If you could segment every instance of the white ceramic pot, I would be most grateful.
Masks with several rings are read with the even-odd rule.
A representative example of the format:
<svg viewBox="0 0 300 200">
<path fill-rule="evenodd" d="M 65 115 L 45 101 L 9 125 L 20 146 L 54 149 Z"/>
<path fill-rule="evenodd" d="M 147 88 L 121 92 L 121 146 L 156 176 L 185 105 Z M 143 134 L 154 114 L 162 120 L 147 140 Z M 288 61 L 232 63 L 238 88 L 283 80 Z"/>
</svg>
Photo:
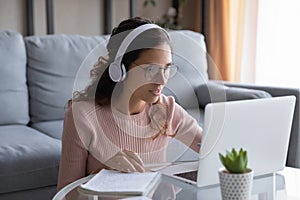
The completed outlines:
<svg viewBox="0 0 300 200">
<path fill-rule="evenodd" d="M 225 168 L 221 168 L 218 173 L 219 173 L 220 186 L 221 190 L 222 198 L 224 200 L 246 200 L 250 199 L 252 187 L 253 177 L 253 170 L 247 168 L 247 172 L 242 174 L 234 174 L 228 173 L 228 172 Z"/>
</svg>

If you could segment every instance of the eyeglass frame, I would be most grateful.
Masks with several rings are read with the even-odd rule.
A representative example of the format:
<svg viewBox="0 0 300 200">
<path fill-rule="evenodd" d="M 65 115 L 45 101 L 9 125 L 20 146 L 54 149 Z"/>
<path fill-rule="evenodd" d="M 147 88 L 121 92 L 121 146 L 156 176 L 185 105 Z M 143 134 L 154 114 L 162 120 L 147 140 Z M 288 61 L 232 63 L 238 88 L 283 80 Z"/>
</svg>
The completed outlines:
<svg viewBox="0 0 300 200">
<path fill-rule="evenodd" d="M 162 69 L 164 70 L 163 73 L 164 78 L 169 79 L 173 78 L 177 73 L 179 68 L 179 66 L 173 63 L 170 63 L 164 66 L 163 66 L 159 64 L 154 63 L 138 64 L 134 62 L 131 62 L 135 65 L 139 67 L 144 70 L 145 70 L 145 77 L 148 81 L 153 80 L 156 78 L 154 77 L 153 77 L 150 79 L 147 78 L 147 72 L 149 71 L 146 71 L 152 67 L 157 67 L 161 70 Z M 176 73 L 175 71 L 174 75 L 168 77 L 167 78 L 165 74 L 168 69 L 170 70 L 170 68 L 175 69 L 176 69 Z M 143 67 L 141 66 L 146 66 L 144 65 L 148 65 L 147 67 Z M 160 72 L 155 73 L 157 74 Z"/>
</svg>

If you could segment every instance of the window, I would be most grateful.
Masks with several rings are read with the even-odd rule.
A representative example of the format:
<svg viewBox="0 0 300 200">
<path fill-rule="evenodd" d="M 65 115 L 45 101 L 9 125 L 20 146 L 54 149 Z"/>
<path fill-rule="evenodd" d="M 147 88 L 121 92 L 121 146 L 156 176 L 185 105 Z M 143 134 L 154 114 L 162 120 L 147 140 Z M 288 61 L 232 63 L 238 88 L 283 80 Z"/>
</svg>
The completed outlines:
<svg viewBox="0 0 300 200">
<path fill-rule="evenodd" d="M 300 1 L 296 0 L 264 0 L 259 1 L 258 10 L 257 45 L 256 64 L 256 83 L 258 84 L 282 86 L 296 87 L 300 87 L 300 28 L 299 24 L 300 14 Z"/>
</svg>

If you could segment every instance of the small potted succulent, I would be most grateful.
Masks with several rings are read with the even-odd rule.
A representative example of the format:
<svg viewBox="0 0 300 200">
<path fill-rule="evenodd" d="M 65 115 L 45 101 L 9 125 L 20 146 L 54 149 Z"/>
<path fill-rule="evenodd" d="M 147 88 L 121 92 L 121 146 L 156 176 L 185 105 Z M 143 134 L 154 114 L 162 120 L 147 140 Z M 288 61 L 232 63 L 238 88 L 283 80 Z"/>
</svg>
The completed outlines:
<svg viewBox="0 0 300 200">
<path fill-rule="evenodd" d="M 226 157 L 219 153 L 219 157 L 222 163 L 225 168 L 221 168 L 219 171 L 219 176 L 222 198 L 224 200 L 246 200 L 250 198 L 252 188 L 253 176 L 253 170 L 247 168 L 248 161 L 247 152 L 241 148 L 239 151 L 236 151 L 234 147 L 230 152 L 226 150 Z"/>
</svg>

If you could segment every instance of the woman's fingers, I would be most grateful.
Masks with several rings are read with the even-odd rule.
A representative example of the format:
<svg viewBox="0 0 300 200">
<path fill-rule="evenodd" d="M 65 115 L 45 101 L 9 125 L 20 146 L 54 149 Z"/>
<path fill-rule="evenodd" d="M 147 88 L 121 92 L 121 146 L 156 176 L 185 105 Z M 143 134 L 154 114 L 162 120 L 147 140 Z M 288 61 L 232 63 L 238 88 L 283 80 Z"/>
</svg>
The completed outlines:
<svg viewBox="0 0 300 200">
<path fill-rule="evenodd" d="M 123 153 L 125 153 L 127 157 L 133 165 L 135 167 L 136 171 L 143 172 L 145 172 L 144 163 L 142 159 L 138 156 L 138 154 L 132 151 L 127 150 L 123 150 Z"/>
<path fill-rule="evenodd" d="M 135 167 L 132 163 L 128 158 L 123 156 L 120 162 L 118 163 L 117 168 L 118 171 L 127 172 L 133 172 L 137 171 Z"/>
<path fill-rule="evenodd" d="M 124 172 L 133 172 L 137 171 L 139 172 L 143 172 L 145 171 L 143 162 L 139 156 L 135 153 L 131 151 L 125 150 L 120 152 L 119 152 L 105 163 L 105 165 L 116 170 Z"/>
<path fill-rule="evenodd" d="M 113 169 L 124 172 L 127 172 L 127 167 L 128 169 L 129 170 L 134 170 L 131 168 L 133 168 L 130 164 L 130 163 L 126 157 L 125 158 L 124 153 L 120 152 L 118 152 L 118 153 L 107 161 L 106 161 L 105 165 Z"/>
</svg>

